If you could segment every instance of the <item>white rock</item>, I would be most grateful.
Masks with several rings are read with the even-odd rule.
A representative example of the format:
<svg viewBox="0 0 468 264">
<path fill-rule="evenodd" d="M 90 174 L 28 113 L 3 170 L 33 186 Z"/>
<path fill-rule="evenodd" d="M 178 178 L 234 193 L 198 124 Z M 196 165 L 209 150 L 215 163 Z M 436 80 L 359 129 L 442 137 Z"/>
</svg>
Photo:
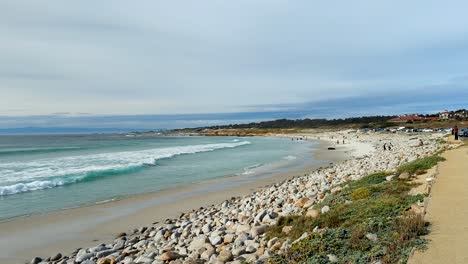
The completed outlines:
<svg viewBox="0 0 468 264">
<path fill-rule="evenodd" d="M 327 205 L 321 208 L 321 213 L 324 214 L 329 212 L 330 211 L 330 207 Z"/>
</svg>

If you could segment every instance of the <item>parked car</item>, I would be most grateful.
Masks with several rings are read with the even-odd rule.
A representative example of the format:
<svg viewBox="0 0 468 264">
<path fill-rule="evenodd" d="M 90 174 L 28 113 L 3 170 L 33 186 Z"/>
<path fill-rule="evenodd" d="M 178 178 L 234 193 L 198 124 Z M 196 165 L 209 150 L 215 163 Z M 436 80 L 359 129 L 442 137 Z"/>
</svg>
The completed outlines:
<svg viewBox="0 0 468 264">
<path fill-rule="evenodd" d="M 464 129 L 460 129 L 458 133 L 459 137 L 468 137 L 468 128 L 462 128 Z"/>
</svg>

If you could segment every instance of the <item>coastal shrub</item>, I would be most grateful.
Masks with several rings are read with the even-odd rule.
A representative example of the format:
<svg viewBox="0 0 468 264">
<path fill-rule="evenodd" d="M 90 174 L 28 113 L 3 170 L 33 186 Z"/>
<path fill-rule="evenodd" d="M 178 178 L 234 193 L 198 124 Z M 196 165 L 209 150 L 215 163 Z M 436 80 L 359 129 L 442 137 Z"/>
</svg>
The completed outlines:
<svg viewBox="0 0 468 264">
<path fill-rule="evenodd" d="M 348 182 L 341 191 L 329 196 L 323 201 L 315 206 L 317 210 L 326 205 L 330 206 L 330 211 L 315 218 L 307 217 L 305 215 L 291 216 L 280 218 L 276 225 L 269 228 L 266 235 L 270 238 L 277 237 L 281 239 L 289 238 L 295 240 L 306 232 L 310 233 L 308 237 L 293 245 L 283 254 L 272 257 L 269 262 L 274 264 L 279 263 L 330 263 L 327 255 L 332 254 L 337 256 L 340 263 L 367 263 L 378 260 L 384 263 L 394 263 L 405 262 L 413 248 L 423 248 L 426 242 L 421 236 L 426 233 L 426 226 L 424 220 L 421 216 L 408 213 L 408 209 L 416 202 L 424 199 L 423 195 L 412 196 L 407 193 L 416 184 L 403 180 L 386 181 L 385 177 L 390 173 L 381 172 L 369 175 L 359 180 Z M 292 230 L 287 235 L 281 232 L 284 226 L 293 226 Z M 375 234 L 379 238 L 375 241 L 370 240 L 365 236 L 369 233 Z M 318 227 L 319 231 L 314 234 L 313 230 Z"/>
<path fill-rule="evenodd" d="M 415 174 L 418 171 L 427 170 L 431 168 L 441 161 L 445 161 L 445 158 L 441 157 L 442 156 L 432 155 L 434 156 L 430 156 L 419 159 L 416 160 L 405 164 L 401 166 L 397 169 L 397 174 L 401 174 L 405 172 L 409 173 L 411 175 Z"/>
<path fill-rule="evenodd" d="M 358 200 L 366 198 L 370 196 L 371 194 L 371 192 L 369 188 L 365 187 L 362 187 L 355 190 L 351 193 L 353 200 Z"/>
<path fill-rule="evenodd" d="M 396 219 L 396 225 L 398 234 L 400 234 L 400 240 L 407 241 L 418 236 L 425 235 L 427 231 L 426 224 L 422 215 L 413 213 L 409 213 L 403 217 Z"/>
</svg>

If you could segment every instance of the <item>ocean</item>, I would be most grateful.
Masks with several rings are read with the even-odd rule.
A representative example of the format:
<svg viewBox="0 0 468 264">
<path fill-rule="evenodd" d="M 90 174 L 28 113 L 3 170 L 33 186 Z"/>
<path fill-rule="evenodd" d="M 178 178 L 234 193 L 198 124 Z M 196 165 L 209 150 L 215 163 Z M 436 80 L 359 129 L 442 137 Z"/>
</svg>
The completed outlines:
<svg viewBox="0 0 468 264">
<path fill-rule="evenodd" d="M 163 136 L 156 134 L 137 135 L 129 134 L 90 134 L 88 135 L 28 135 L 0 136 L 0 220 L 21 216 L 44 213 L 52 211 L 101 203 L 130 196 L 193 184 L 225 177 L 259 177 L 264 174 L 277 172 L 314 163 L 311 153 L 316 146 L 316 142 L 293 141 L 289 139 L 258 137 L 241 138 L 237 137 L 171 136 Z"/>
</svg>

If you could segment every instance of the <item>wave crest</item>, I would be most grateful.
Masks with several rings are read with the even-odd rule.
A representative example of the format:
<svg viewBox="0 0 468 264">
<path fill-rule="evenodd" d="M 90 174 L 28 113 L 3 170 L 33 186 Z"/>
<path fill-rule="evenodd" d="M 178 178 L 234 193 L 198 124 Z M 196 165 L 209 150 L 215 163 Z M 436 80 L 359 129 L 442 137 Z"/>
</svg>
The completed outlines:
<svg viewBox="0 0 468 264">
<path fill-rule="evenodd" d="M 147 166 L 154 166 L 158 160 L 171 158 L 179 155 L 192 154 L 207 152 L 228 148 L 232 148 L 252 144 L 246 140 L 241 142 L 222 143 L 199 145 L 194 145 L 135 151 L 108 153 L 41 160 L 19 163 L 0 163 L 0 181 L 8 185 L 0 186 L 0 196 L 16 194 L 31 191 L 54 188 L 55 187 L 85 181 L 93 180 L 100 177 L 126 173 L 142 169 Z"/>
</svg>

